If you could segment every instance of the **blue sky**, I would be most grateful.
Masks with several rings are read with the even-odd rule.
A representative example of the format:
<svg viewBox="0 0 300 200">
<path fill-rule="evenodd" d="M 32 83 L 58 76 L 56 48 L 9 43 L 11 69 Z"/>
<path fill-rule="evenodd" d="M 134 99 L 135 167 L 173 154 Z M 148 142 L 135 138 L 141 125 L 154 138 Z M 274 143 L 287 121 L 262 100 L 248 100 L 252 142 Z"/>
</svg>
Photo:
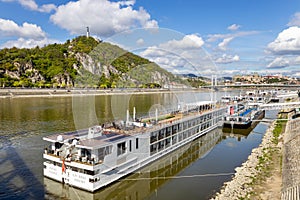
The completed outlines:
<svg viewBox="0 0 300 200">
<path fill-rule="evenodd" d="M 60 43 L 85 33 L 85 27 L 89 26 L 93 36 L 116 43 L 125 48 L 152 60 L 173 73 L 186 73 L 191 72 L 201 75 L 217 74 L 222 75 L 229 75 L 258 72 L 262 74 L 276 74 L 280 73 L 300 77 L 300 0 L 171 0 L 123 0 L 119 1 L 97 0 L 86 0 L 72 1 L 62 0 L 58 1 L 48 0 L 0 0 L 0 48 L 16 46 L 21 48 L 26 47 L 43 46 L 50 43 Z"/>
</svg>

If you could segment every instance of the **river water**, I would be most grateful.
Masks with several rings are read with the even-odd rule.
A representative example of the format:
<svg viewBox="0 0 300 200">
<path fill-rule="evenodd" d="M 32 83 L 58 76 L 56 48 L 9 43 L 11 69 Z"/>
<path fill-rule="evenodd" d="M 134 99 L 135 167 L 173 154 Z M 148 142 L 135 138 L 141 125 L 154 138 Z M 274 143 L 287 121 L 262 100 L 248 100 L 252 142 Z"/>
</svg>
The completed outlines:
<svg viewBox="0 0 300 200">
<path fill-rule="evenodd" d="M 161 113 L 176 108 L 184 102 L 190 102 L 205 100 L 219 99 L 224 93 L 220 92 L 210 93 L 200 92 L 196 93 L 165 93 L 130 95 L 112 95 L 77 97 L 10 98 L 0 99 L 0 199 L 173 199 L 208 199 L 222 186 L 224 182 L 230 180 L 234 172 L 234 168 L 241 165 L 247 158 L 253 148 L 258 146 L 269 124 L 260 122 L 255 129 L 248 134 L 242 133 L 238 134 L 228 133 L 223 133 L 221 129 L 217 129 L 198 139 L 175 152 L 129 176 L 93 194 L 69 187 L 43 177 L 43 162 L 42 153 L 46 143 L 41 139 L 45 136 L 55 133 L 70 131 L 87 127 L 91 125 L 118 120 L 124 120 L 126 116 L 126 111 L 129 107 L 131 116 L 133 107 L 137 108 L 137 118 L 152 116 L 156 109 Z M 275 114 L 267 111 L 267 118 L 274 118 Z"/>
</svg>

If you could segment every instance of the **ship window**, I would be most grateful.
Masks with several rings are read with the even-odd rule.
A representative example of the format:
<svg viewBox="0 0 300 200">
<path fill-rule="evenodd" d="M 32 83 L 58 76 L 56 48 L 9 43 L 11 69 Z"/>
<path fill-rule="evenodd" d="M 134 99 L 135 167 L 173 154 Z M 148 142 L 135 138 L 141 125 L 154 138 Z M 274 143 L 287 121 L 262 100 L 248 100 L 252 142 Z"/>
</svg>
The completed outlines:
<svg viewBox="0 0 300 200">
<path fill-rule="evenodd" d="M 163 139 L 165 136 L 164 137 L 165 133 L 164 132 L 166 131 L 160 130 L 159 133 L 159 140 Z"/>
<path fill-rule="evenodd" d="M 183 135 L 183 139 L 186 139 L 187 137 L 187 132 L 184 132 Z"/>
<path fill-rule="evenodd" d="M 183 122 L 183 130 L 187 129 L 186 128 L 186 122 Z"/>
<path fill-rule="evenodd" d="M 166 135 L 167 137 L 170 136 L 171 132 L 171 127 L 167 127 L 166 130 Z"/>
<path fill-rule="evenodd" d="M 157 132 L 152 132 L 151 135 L 151 143 L 153 143 L 153 142 L 157 141 Z"/>
<path fill-rule="evenodd" d="M 168 147 L 169 147 L 171 142 L 171 138 L 167 138 L 165 141 L 165 146 Z"/>
<path fill-rule="evenodd" d="M 131 153 L 132 149 L 132 140 L 129 140 L 129 150 Z"/>
<path fill-rule="evenodd" d="M 111 153 L 112 151 L 112 146 L 105 146 L 107 147 L 103 147 L 99 149 L 98 150 L 98 160 L 101 161 L 99 160 L 103 161 L 105 156 Z"/>
<path fill-rule="evenodd" d="M 139 140 L 140 139 L 136 138 L 136 149 L 140 148 L 139 147 Z"/>
<path fill-rule="evenodd" d="M 174 145 L 177 141 L 177 136 L 173 136 L 172 139 L 172 144 Z"/>
<path fill-rule="evenodd" d="M 164 141 L 162 141 L 158 143 L 158 149 L 159 151 L 163 149 L 164 149 Z"/>
<path fill-rule="evenodd" d="M 155 152 L 156 154 L 157 148 L 157 144 L 154 144 L 150 146 L 150 152 L 152 156 Z"/>
<path fill-rule="evenodd" d="M 173 134 L 177 133 L 178 127 L 177 123 L 176 125 L 173 125 L 172 128 L 172 134 Z"/>
<path fill-rule="evenodd" d="M 84 168 L 84 174 L 93 175 L 95 175 L 95 172 L 90 170 L 85 170 Z"/>
<path fill-rule="evenodd" d="M 124 142 L 117 144 L 117 154 L 118 156 L 124 154 L 126 151 L 126 143 Z"/>
<path fill-rule="evenodd" d="M 71 170 L 77 172 L 79 171 L 78 168 L 74 167 L 71 167 Z"/>
<path fill-rule="evenodd" d="M 182 137 L 183 133 L 180 133 L 178 136 L 178 142 L 182 140 Z"/>
<path fill-rule="evenodd" d="M 93 178 L 95 179 L 91 178 L 90 177 L 89 182 L 93 182 L 91 183 L 95 182 L 100 181 L 100 178 L 98 176 L 97 178 Z"/>
</svg>

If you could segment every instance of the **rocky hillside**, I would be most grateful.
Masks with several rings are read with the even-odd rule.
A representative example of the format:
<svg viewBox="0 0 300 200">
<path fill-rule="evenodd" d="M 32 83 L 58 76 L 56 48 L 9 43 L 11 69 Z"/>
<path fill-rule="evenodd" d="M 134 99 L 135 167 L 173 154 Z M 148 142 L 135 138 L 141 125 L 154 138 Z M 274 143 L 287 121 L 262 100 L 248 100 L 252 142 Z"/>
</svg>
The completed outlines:
<svg viewBox="0 0 300 200">
<path fill-rule="evenodd" d="M 0 50 L 0 83 L 2 87 L 37 87 L 41 88 L 46 87 L 99 87 L 104 88 L 127 87 L 160 87 L 175 81 L 179 81 L 172 74 L 161 68 L 156 64 L 123 49 L 115 45 L 97 40 L 91 37 L 80 36 L 72 40 L 68 40 L 63 44 L 52 44 L 41 48 L 23 49 L 13 48 Z"/>
</svg>

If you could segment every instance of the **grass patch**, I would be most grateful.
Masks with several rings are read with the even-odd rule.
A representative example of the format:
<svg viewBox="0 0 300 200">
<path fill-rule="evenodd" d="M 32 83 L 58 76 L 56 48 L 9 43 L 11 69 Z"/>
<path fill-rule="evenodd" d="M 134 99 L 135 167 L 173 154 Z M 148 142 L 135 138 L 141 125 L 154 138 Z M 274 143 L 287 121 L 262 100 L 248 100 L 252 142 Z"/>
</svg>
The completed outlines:
<svg viewBox="0 0 300 200">
<path fill-rule="evenodd" d="M 171 114 L 166 114 L 168 115 L 160 116 L 158 117 L 158 121 L 160 121 L 173 118 L 176 116 Z M 142 123 L 147 123 L 153 121 L 155 121 L 155 117 L 151 118 L 144 119 L 143 118 Z"/>
<path fill-rule="evenodd" d="M 277 120 L 273 131 L 273 140 L 272 140 L 274 144 L 278 144 L 279 140 L 279 136 L 284 132 L 285 128 L 287 122 L 284 120 Z M 286 115 L 282 115 L 278 118 L 281 119 L 286 119 L 287 117 Z"/>
</svg>

